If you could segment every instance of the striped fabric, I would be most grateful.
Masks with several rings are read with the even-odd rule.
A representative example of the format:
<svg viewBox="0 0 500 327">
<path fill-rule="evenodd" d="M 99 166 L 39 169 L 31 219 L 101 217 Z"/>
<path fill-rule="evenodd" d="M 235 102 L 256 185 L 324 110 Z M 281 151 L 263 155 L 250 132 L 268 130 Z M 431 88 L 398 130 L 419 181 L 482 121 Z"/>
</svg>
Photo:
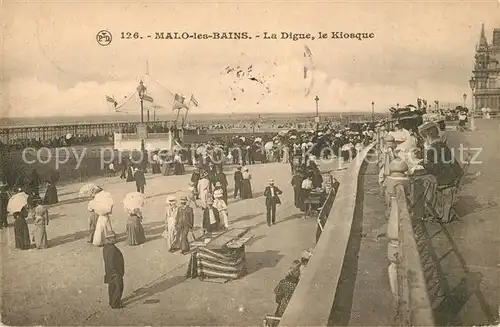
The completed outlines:
<svg viewBox="0 0 500 327">
<path fill-rule="evenodd" d="M 221 278 L 231 280 L 241 277 L 245 272 L 246 261 L 245 260 L 245 247 L 244 246 L 234 249 L 215 249 L 199 248 L 192 254 L 186 276 L 190 278 Z"/>
</svg>

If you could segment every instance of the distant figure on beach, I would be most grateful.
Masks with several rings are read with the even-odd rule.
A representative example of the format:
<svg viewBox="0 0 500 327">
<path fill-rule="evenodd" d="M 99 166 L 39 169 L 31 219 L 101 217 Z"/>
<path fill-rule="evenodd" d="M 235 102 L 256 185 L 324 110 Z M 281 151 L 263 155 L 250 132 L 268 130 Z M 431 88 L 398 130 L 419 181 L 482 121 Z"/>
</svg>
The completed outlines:
<svg viewBox="0 0 500 327">
<path fill-rule="evenodd" d="M 124 267 L 124 258 L 122 253 L 116 246 L 116 237 L 114 233 L 111 233 L 105 236 L 103 251 L 103 255 L 105 270 L 104 282 L 108 285 L 108 298 L 110 307 L 114 309 L 119 309 L 123 308 L 122 298 L 124 287 L 123 279 L 125 270 Z"/>
<path fill-rule="evenodd" d="M 146 184 L 146 180 L 143 172 L 141 169 L 135 168 L 134 171 L 134 180 L 135 178 L 137 192 L 143 193 L 144 195 L 144 188 Z"/>
<path fill-rule="evenodd" d="M 43 204 L 50 205 L 55 204 L 59 202 L 58 199 L 57 189 L 55 184 L 54 181 L 48 181 L 48 184 L 46 192 L 43 200 Z"/>
<path fill-rule="evenodd" d="M 33 240 L 35 244 L 37 249 L 43 249 L 49 247 L 47 234 L 46 227 L 49 223 L 49 213 L 47 209 L 41 204 L 41 200 L 35 200 L 34 204 L 35 208 L 33 214 L 34 225 L 33 234 Z"/>
<path fill-rule="evenodd" d="M 28 217 L 28 209 L 26 204 L 20 211 L 12 213 L 15 219 L 14 226 L 15 243 L 15 247 L 22 250 L 26 250 L 30 249 L 31 245 L 30 235 L 29 231 L 28 226 L 25 219 Z"/>
</svg>

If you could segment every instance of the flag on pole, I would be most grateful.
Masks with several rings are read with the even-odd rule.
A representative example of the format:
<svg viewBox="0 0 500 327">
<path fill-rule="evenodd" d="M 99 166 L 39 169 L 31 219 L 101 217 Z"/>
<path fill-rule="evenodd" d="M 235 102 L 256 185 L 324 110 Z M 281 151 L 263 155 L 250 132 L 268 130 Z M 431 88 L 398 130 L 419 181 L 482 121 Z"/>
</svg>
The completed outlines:
<svg viewBox="0 0 500 327">
<path fill-rule="evenodd" d="M 107 103 L 108 102 L 113 103 L 115 108 L 116 108 L 118 104 L 114 98 L 115 97 L 106 96 Z"/>
<path fill-rule="evenodd" d="M 191 102 L 196 106 L 198 107 L 199 105 L 198 101 L 194 98 L 194 95 L 191 95 L 190 102 Z"/>
<path fill-rule="evenodd" d="M 178 110 L 184 108 L 188 109 L 188 108 L 185 103 L 184 105 L 185 98 L 182 96 L 176 93 L 174 96 L 174 101 L 173 110 Z"/>
<path fill-rule="evenodd" d="M 144 94 L 142 99 L 145 101 L 152 102 L 154 102 L 153 98 L 150 96 L 146 94 Z"/>
</svg>

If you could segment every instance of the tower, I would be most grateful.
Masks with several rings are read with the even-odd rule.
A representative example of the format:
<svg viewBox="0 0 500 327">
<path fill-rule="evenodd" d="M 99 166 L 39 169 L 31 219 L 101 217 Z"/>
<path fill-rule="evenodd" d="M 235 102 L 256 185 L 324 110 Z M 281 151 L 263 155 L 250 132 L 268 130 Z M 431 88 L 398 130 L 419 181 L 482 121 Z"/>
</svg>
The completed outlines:
<svg viewBox="0 0 500 327">
<path fill-rule="evenodd" d="M 498 61 L 500 54 L 500 48 L 499 44 L 500 38 L 500 29 L 495 29 L 493 35 L 493 44 L 488 43 L 486 36 L 484 24 L 482 24 L 479 40 L 475 50 L 475 59 L 473 73 L 476 83 L 473 98 L 474 96 L 474 106 L 475 110 L 479 111 L 483 108 L 490 108 L 493 110 L 500 110 L 500 85 L 497 84 L 499 70 Z"/>
</svg>

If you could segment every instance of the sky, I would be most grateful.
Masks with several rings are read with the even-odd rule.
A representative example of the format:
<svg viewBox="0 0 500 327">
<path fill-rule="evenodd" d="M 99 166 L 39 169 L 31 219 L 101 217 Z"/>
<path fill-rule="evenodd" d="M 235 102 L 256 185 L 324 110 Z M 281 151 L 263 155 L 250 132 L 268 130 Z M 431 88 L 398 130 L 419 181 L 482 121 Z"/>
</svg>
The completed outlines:
<svg viewBox="0 0 500 327">
<path fill-rule="evenodd" d="M 107 1 L 103 3 L 91 2 L 11 2 L 4 0 L 2 7 L 2 103 L 0 115 L 6 117 L 112 114 L 113 110 L 104 96 L 111 95 L 120 103 L 134 92 L 148 65 L 150 76 L 146 78 L 148 91 L 160 105 L 170 108 L 173 92 L 189 98 L 193 94 L 200 106 L 191 108 L 192 113 L 297 112 L 314 112 L 316 105 L 314 97 L 319 96 L 319 110 L 331 112 L 370 111 L 373 100 L 376 112 L 385 112 L 397 103 L 404 104 L 415 103 L 417 97 L 444 102 L 461 102 L 464 91 L 470 95 L 468 83 L 473 65 L 474 52 L 483 22 L 489 42 L 494 28 L 500 28 L 500 1 L 438 2 L 366 2 L 362 1 L 322 2 L 167 2 Z M 323 32 L 374 33 L 374 38 L 362 40 L 345 39 L 285 40 L 266 40 L 254 37 L 264 32 L 280 34 L 284 32 L 317 34 Z M 254 38 L 250 40 L 160 40 L 145 37 L 155 32 L 176 32 L 194 33 L 229 32 L 246 32 Z M 224 68 L 239 66 L 245 69 L 252 64 L 252 71 L 265 85 L 230 74 L 223 74 Z M 108 30 L 114 37 L 107 47 L 96 43 L 96 34 L 101 30 Z M 119 39 L 122 32 L 140 33 L 145 39 Z M 312 59 L 304 59 L 304 45 L 311 49 Z M 309 67 L 308 78 L 303 77 L 304 65 Z"/>
</svg>

